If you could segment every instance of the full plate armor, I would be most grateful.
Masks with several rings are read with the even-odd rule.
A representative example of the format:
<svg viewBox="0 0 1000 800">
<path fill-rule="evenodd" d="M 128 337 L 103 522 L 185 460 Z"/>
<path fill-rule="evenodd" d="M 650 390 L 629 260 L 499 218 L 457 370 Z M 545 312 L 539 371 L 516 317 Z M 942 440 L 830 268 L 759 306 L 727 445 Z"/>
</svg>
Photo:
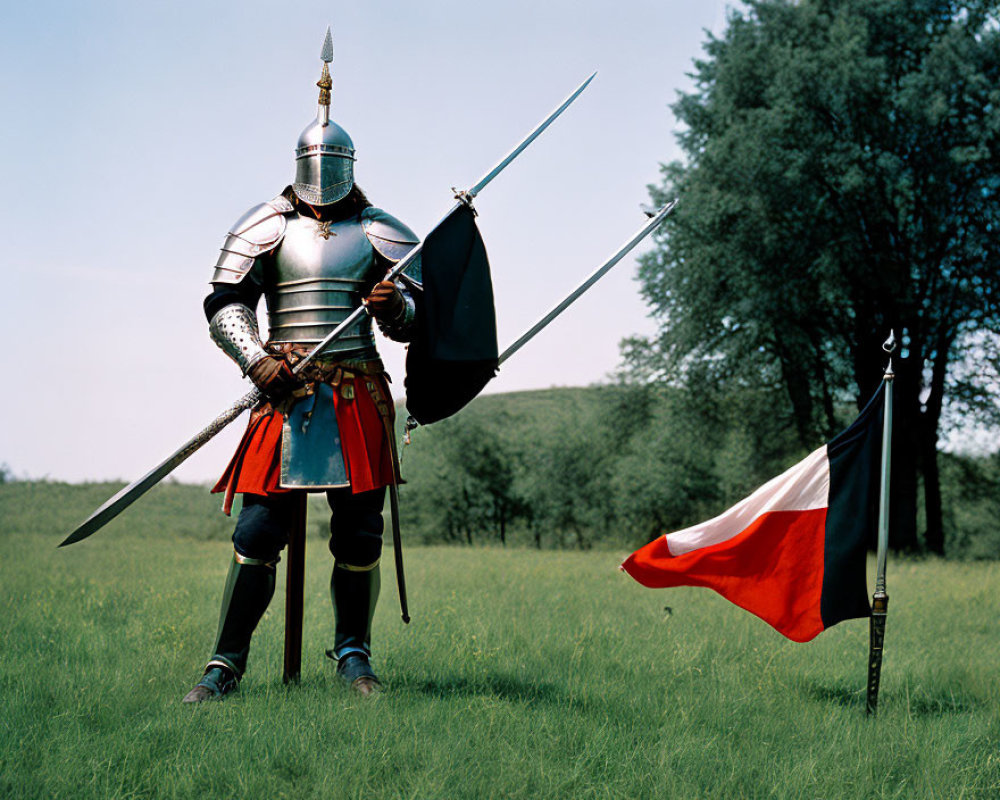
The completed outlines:
<svg viewBox="0 0 1000 800">
<path fill-rule="evenodd" d="M 211 281 L 216 286 L 238 285 L 249 280 L 264 292 L 269 322 L 270 344 L 316 345 L 362 303 L 372 286 L 385 272 L 386 263 L 396 263 L 419 240 L 410 229 L 384 211 L 371 207 L 364 208 L 359 215 L 325 222 L 301 214 L 283 194 L 256 207 L 239 219 L 225 241 Z M 209 327 L 214 341 L 247 372 L 266 353 L 248 318 L 245 335 L 233 336 L 222 329 L 235 314 L 231 310 L 223 316 L 214 315 Z M 370 317 L 363 317 L 356 327 L 329 345 L 322 355 L 337 354 L 342 358 L 369 359 L 377 357 Z M 395 324 L 382 324 L 385 334 L 404 341 L 411 328 L 415 310 L 407 287 L 419 285 L 419 280 L 409 275 L 402 279 L 406 306 L 403 318 Z M 419 276 L 419 264 L 410 270 Z"/>
<path fill-rule="evenodd" d="M 319 114 L 301 135 L 296 150 L 296 180 L 278 196 L 249 210 L 233 225 L 224 242 L 211 279 L 213 290 L 204 303 L 212 340 L 269 395 L 252 413 L 249 426 L 234 456 L 213 491 L 224 492 L 227 514 L 237 492 L 244 496 L 233 539 L 235 551 L 228 576 L 216 642 L 204 676 L 184 700 L 191 702 L 221 697 L 236 687 L 246 667 L 251 635 L 274 593 L 275 566 L 293 516 L 293 490 L 326 491 L 331 510 L 331 548 L 335 561 L 330 585 L 336 621 L 333 657 L 338 660 L 338 673 L 365 695 L 379 686 L 370 666 L 370 627 L 378 594 L 384 488 L 399 479 L 390 441 L 393 434 L 393 406 L 368 315 L 328 346 L 294 380 L 288 367 L 308 352 L 365 301 L 371 312 L 376 298 L 373 287 L 394 295 L 391 315 L 375 314 L 381 331 L 395 340 L 407 341 L 413 332 L 416 313 L 412 293 L 421 287 L 418 261 L 394 285 L 379 283 L 390 267 L 419 241 L 413 232 L 390 214 L 371 206 L 353 181 L 354 146 L 347 132 L 329 120 L 331 42 L 328 30 L 322 54 Z M 262 295 L 267 306 L 268 340 L 260 337 L 255 308 Z M 283 371 L 287 378 L 280 391 L 269 391 L 258 376 Z"/>
</svg>

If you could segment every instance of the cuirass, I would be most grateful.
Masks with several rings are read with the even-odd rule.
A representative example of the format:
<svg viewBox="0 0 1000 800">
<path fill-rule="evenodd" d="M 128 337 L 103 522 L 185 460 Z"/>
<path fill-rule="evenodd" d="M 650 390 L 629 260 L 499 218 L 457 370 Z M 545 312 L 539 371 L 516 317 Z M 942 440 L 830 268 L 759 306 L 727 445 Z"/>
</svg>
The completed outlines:
<svg viewBox="0 0 1000 800">
<path fill-rule="evenodd" d="M 264 290 L 269 322 L 269 340 L 273 343 L 317 344 L 356 309 L 381 276 L 375 261 L 375 252 L 358 218 L 329 223 L 292 213 L 287 218 L 287 226 L 283 240 L 264 266 Z M 347 358 L 373 358 L 377 355 L 370 317 L 366 315 L 323 351 Z"/>
</svg>

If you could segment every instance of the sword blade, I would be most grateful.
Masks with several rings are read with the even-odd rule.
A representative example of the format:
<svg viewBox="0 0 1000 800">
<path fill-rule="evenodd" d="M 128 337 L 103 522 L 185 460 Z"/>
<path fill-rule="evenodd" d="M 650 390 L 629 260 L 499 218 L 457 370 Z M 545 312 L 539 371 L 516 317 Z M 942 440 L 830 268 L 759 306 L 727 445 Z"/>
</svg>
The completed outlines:
<svg viewBox="0 0 1000 800">
<path fill-rule="evenodd" d="M 481 178 L 467 193 L 473 199 L 487 185 L 512 161 L 527 147 L 579 96 L 594 78 L 598 72 L 595 71 L 572 92 L 568 97 L 539 124 L 494 167 Z"/>
<path fill-rule="evenodd" d="M 614 266 L 630 251 L 659 225 L 674 208 L 678 201 L 675 199 L 661 208 L 624 244 L 565 298 L 523 334 L 499 356 L 498 365 L 504 362 L 562 313 L 585 292 Z"/>
<path fill-rule="evenodd" d="M 253 389 L 216 418 L 205 428 L 170 456 L 142 477 L 122 489 L 95 511 L 68 536 L 60 543 L 60 547 L 72 544 L 87 538 L 116 517 L 217 434 L 244 411 L 256 405 L 262 396 L 258 389 Z"/>
</svg>

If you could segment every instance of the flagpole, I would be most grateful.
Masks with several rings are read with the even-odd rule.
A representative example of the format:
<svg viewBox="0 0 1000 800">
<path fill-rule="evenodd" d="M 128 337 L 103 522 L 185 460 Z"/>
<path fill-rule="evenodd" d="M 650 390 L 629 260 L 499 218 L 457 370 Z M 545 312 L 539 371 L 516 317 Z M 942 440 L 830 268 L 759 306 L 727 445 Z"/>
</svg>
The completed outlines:
<svg viewBox="0 0 1000 800">
<path fill-rule="evenodd" d="M 866 714 L 873 715 L 877 712 L 878 696 L 883 653 L 884 636 L 889 597 L 886 591 L 886 564 L 888 543 L 889 503 L 894 372 L 892 366 L 892 355 L 897 347 L 892 330 L 882 349 L 889 354 L 889 360 L 883 379 L 885 390 L 878 529 L 875 591 L 872 600 L 872 611 L 870 619 L 870 651 L 868 663 L 868 678 L 866 700 Z"/>
</svg>

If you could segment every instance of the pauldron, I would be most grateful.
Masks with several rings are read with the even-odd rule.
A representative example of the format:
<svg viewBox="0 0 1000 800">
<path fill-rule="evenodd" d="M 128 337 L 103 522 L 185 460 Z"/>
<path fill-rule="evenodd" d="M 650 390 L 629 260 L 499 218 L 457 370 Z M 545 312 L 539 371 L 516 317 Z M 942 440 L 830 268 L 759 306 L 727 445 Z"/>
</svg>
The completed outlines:
<svg viewBox="0 0 1000 800">
<path fill-rule="evenodd" d="M 224 241 L 211 282 L 215 284 L 236 284 L 241 282 L 250 272 L 257 258 L 277 248 L 284 236 L 287 223 L 286 217 L 293 212 L 293 205 L 280 194 L 272 200 L 252 208 L 235 223 Z"/>
</svg>

